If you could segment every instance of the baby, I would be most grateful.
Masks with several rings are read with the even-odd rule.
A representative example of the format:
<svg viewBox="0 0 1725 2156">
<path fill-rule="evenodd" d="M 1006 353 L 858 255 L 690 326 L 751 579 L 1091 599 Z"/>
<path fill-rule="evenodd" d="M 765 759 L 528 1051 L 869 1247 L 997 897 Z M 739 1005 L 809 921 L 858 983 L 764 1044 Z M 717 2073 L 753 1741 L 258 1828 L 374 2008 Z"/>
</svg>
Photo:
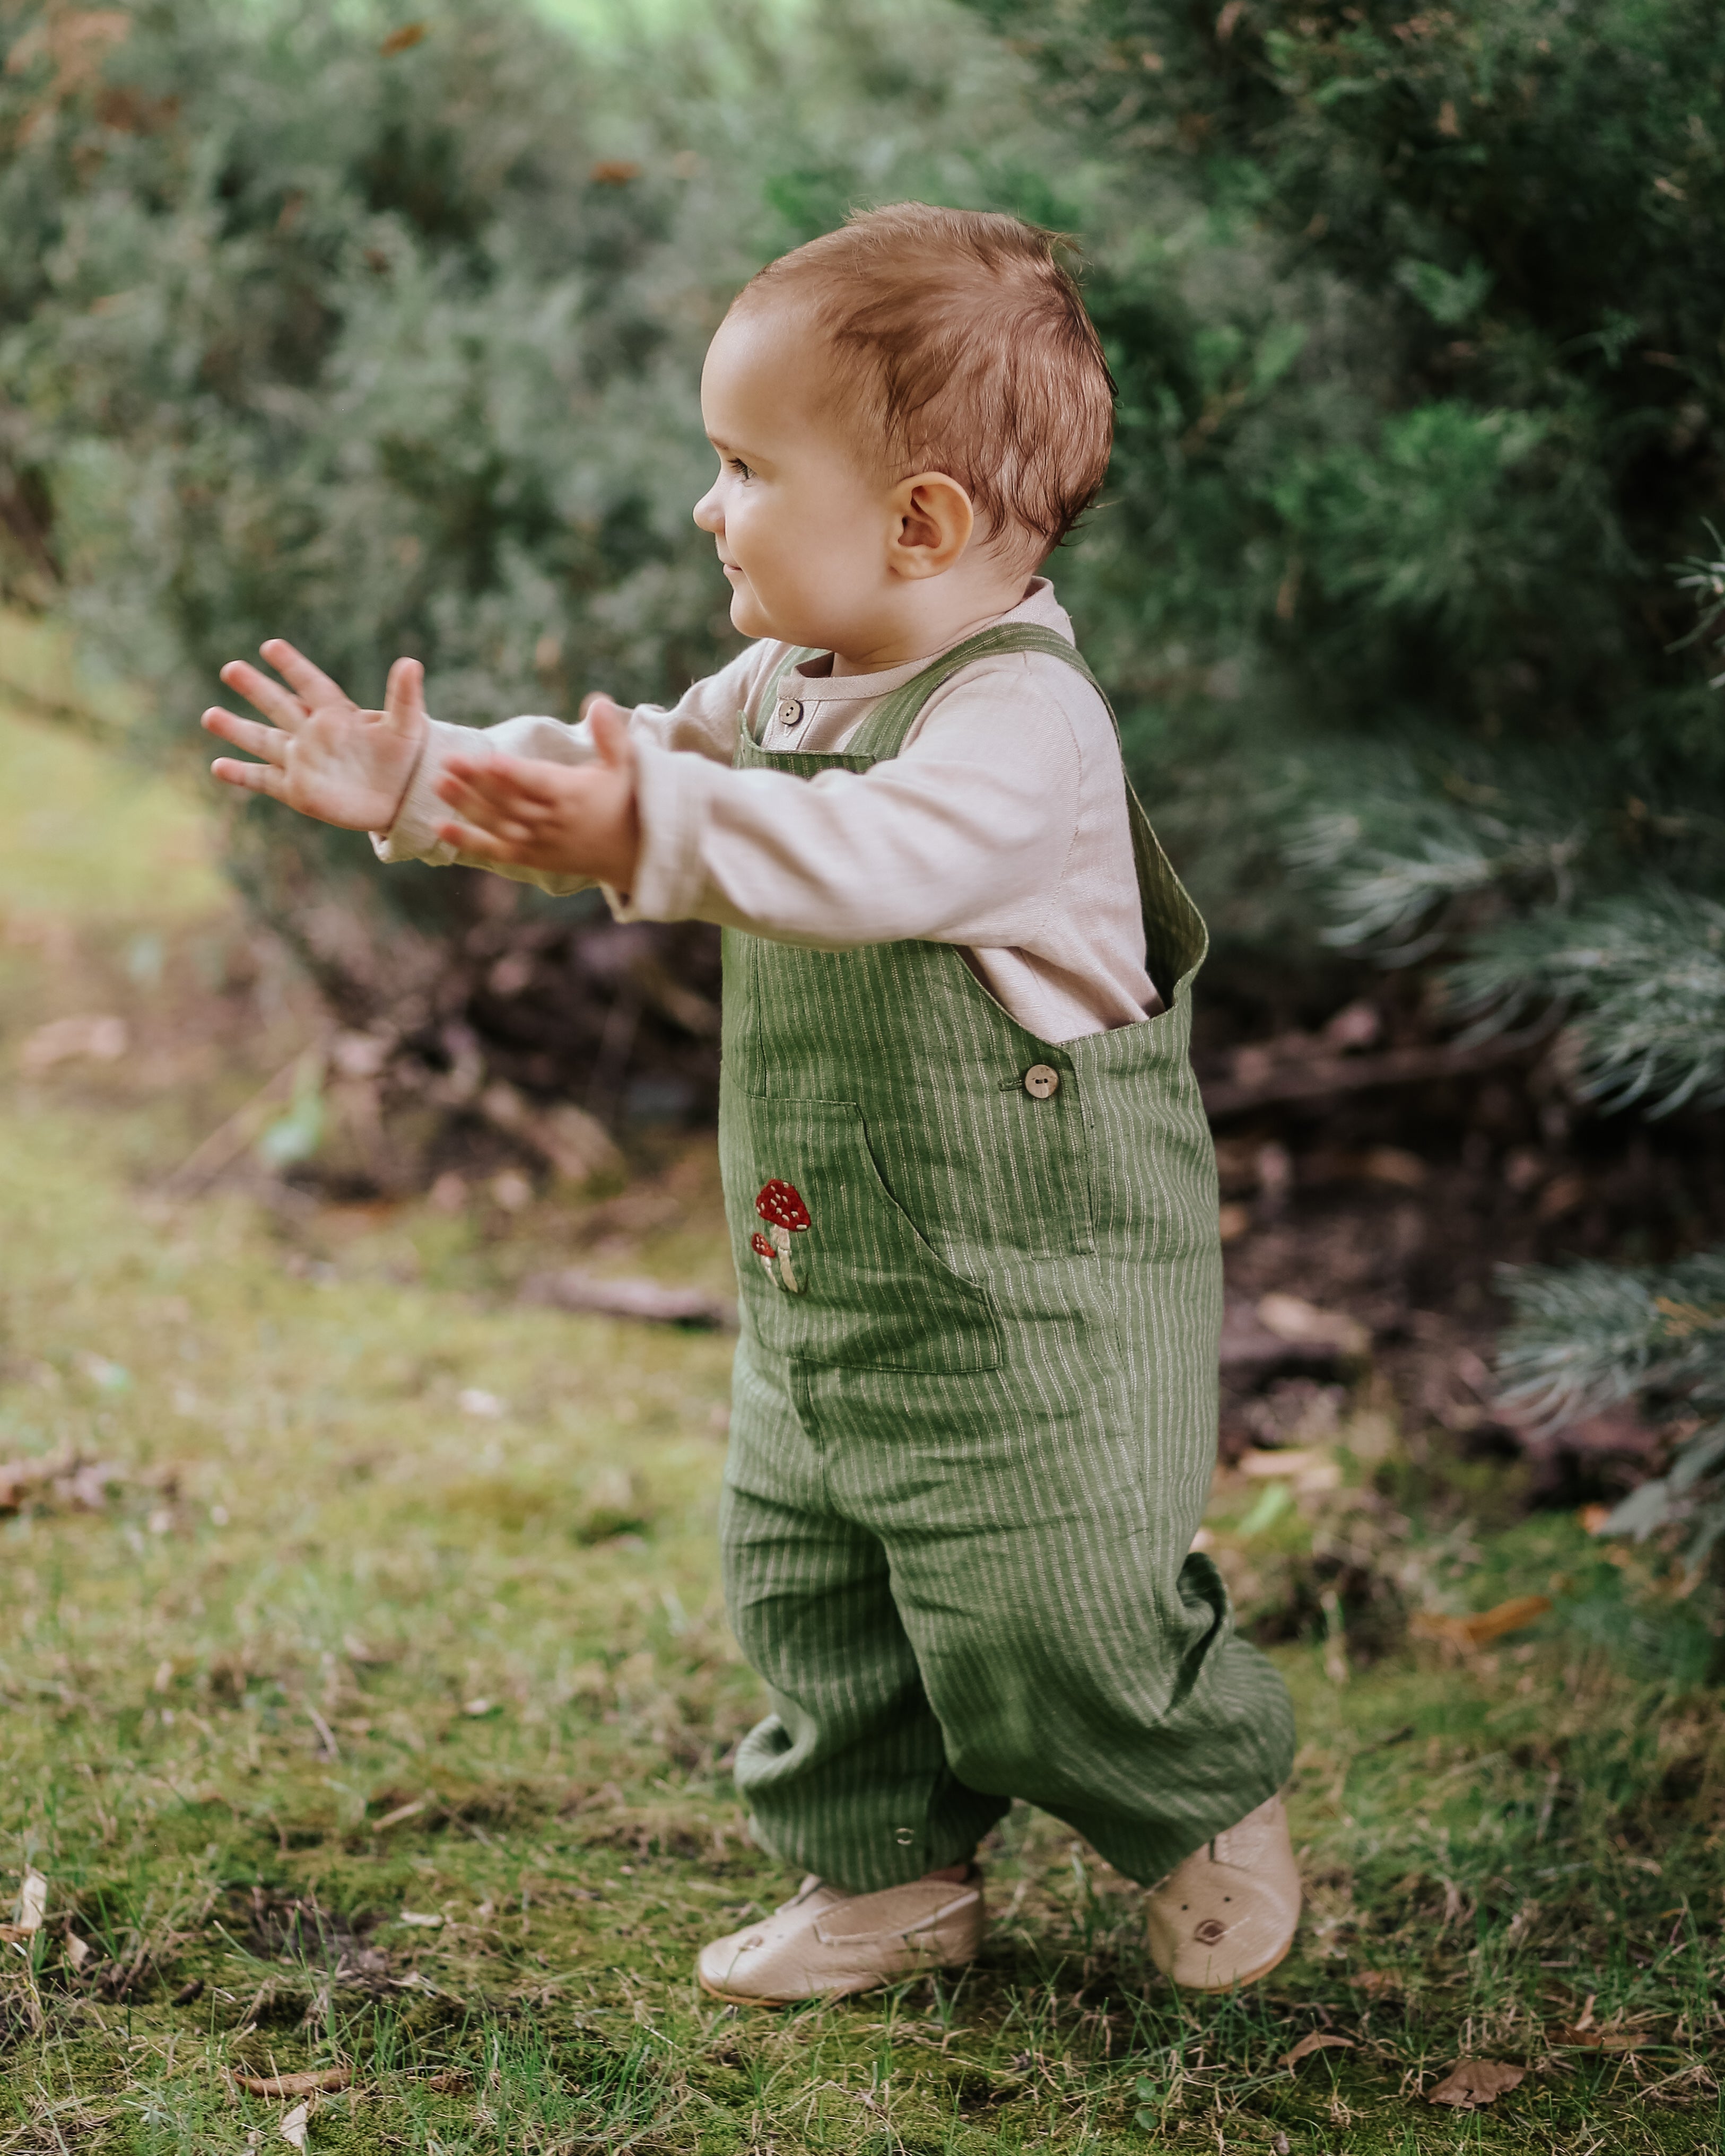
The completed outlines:
<svg viewBox="0 0 1725 2156">
<path fill-rule="evenodd" d="M 730 1620 L 773 1708 L 739 1748 L 736 1780 L 761 1844 L 810 1875 L 776 1913 L 703 1949 L 699 1980 L 721 1999 L 763 2003 L 858 1991 L 976 1955 L 984 1928 L 978 1844 L 1017 1796 L 1054 1812 L 1147 1888 L 1150 1952 L 1175 1983 L 1217 1990 L 1265 1975 L 1291 1945 L 1301 1897 L 1279 1787 L 1291 1766 L 1291 1710 L 1280 1679 L 1235 1631 L 1214 1566 L 1189 1553 L 1214 1461 L 1220 1276 L 1214 1156 L 1188 1056 L 1191 989 L 1206 934 L 1127 783 L 1111 716 L 1040 567 L 1099 490 L 1110 454 L 1113 388 L 1096 333 L 1049 235 L 1010 218 L 904 204 L 865 214 L 768 265 L 738 295 L 707 353 L 701 400 L 720 471 L 693 515 L 714 540 L 747 650 L 667 710 L 589 698 L 580 726 L 523 716 L 480 734 L 428 719 L 417 663 L 396 661 L 382 711 L 362 711 L 287 644 L 262 647 L 287 686 L 238 661 L 221 676 L 271 723 L 212 710 L 203 725 L 262 761 L 218 760 L 216 775 L 339 825 L 371 830 L 382 858 L 480 865 L 562 894 L 598 882 L 619 919 L 715 921 L 726 929 L 721 1147 L 742 1312 L 721 1528 Z"/>
</svg>

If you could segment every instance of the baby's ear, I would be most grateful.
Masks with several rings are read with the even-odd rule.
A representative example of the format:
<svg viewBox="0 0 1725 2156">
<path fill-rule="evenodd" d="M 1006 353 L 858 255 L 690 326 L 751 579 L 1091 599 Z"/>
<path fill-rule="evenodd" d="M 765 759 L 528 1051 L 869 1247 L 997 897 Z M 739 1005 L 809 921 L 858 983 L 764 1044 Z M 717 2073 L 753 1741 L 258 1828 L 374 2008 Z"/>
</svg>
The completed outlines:
<svg viewBox="0 0 1725 2156">
<path fill-rule="evenodd" d="M 970 542 L 977 520 L 968 491 L 947 474 L 928 471 L 901 482 L 896 491 L 898 517 L 892 546 L 893 566 L 899 575 L 918 580 L 944 572 L 956 564 Z"/>
</svg>

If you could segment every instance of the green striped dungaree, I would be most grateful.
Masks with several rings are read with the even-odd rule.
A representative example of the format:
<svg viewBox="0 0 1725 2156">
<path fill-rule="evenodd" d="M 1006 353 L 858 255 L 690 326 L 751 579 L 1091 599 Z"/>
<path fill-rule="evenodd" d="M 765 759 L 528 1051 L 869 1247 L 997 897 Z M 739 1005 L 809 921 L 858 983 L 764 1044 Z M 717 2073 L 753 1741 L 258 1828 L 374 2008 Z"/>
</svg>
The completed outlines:
<svg viewBox="0 0 1725 2156">
<path fill-rule="evenodd" d="M 1066 1820 L 1123 1873 L 1149 1882 L 1273 1793 L 1291 1769 L 1292 1711 L 1277 1674 L 1233 1629 L 1224 1587 L 1209 1558 L 1189 1553 L 1215 1460 L 1221 1282 L 1214 1153 L 1188 1055 L 1191 983 L 1207 947 L 1204 926 L 1128 793 L 1150 970 L 1168 1002 L 1153 1019 L 1057 1045 L 1036 1038 L 994 1001 L 953 945 L 906 941 L 832 952 L 726 932 L 720 1142 L 742 1306 L 721 1522 L 728 1613 L 741 1647 L 768 1685 L 772 1711 L 741 1745 L 736 1776 L 761 1842 L 786 1859 L 855 1892 L 883 1888 L 962 1859 L 1018 1796 Z M 1000 651 L 1045 652 L 1093 679 L 1073 646 L 1050 631 L 1004 625 L 969 639 L 875 707 L 842 754 L 766 752 L 743 713 L 735 766 L 799 776 L 867 767 L 897 752 L 929 695 L 968 663 Z M 781 667 L 757 706 L 773 709 Z"/>
</svg>

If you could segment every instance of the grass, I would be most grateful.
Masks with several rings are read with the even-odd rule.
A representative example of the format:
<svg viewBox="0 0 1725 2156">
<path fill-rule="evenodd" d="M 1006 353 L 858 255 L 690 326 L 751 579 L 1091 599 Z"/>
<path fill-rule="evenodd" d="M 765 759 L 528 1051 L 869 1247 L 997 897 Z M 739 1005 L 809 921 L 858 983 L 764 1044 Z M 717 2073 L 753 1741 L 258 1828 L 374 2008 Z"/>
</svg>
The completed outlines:
<svg viewBox="0 0 1725 2156">
<path fill-rule="evenodd" d="M 1409 1603 L 1465 1608 L 1543 1592 L 1552 1614 L 1490 1653 L 1451 1659 L 1395 1631 L 1298 1640 L 1274 1650 L 1299 1700 L 1303 1741 L 1292 1804 L 1311 1901 L 1296 1957 L 1241 1999 L 1180 1999 L 1144 1956 L 1138 1892 L 1048 1818 L 1016 1810 L 988 1853 L 993 1931 L 973 1970 L 827 2009 L 741 2014 L 705 1999 L 690 1979 L 695 1947 L 794 1884 L 747 1841 L 725 1760 L 759 1702 L 722 1624 L 713 1533 L 726 1414 L 726 1344 L 516 1306 L 521 1270 L 573 1248 L 685 1278 L 723 1273 L 710 1148 L 669 1149 L 629 1192 L 585 1208 L 323 1207 L 259 1187 L 171 1200 L 164 1175 L 311 1022 L 295 988 L 254 958 L 198 853 L 199 811 L 62 734 L 0 724 L 0 1460 L 74 1453 L 108 1473 L 0 1519 L 0 1918 L 28 1866 L 49 1880 L 47 1924 L 0 1947 L 0 2151 L 203 2152 L 278 2146 L 287 2102 L 247 2094 L 234 2076 L 346 2066 L 353 2085 L 315 2101 L 313 2150 L 857 2152 L 857 2156 L 1157 2148 L 1382 2153 L 1717 2149 L 1724 1758 L 1707 1591 L 1678 1598 L 1655 1561 L 1594 1546 L 1569 1517 L 1530 1514 L 1461 1473 L 1341 1447 L 1342 1486 L 1266 1514 L 1260 1490 L 1219 1484 L 1211 1527 L 1251 1607 L 1273 1611 L 1331 1548 Z M 44 1019 L 101 1009 L 127 1017 L 132 1053 L 25 1076 L 20 1044 Z M 1433 2107 L 1422 2094 L 1463 2054 L 1523 2066 L 1522 2086 L 1471 2116 Z M 1348 2038 L 1288 2067 L 1285 2055 L 1312 2031 Z"/>
</svg>

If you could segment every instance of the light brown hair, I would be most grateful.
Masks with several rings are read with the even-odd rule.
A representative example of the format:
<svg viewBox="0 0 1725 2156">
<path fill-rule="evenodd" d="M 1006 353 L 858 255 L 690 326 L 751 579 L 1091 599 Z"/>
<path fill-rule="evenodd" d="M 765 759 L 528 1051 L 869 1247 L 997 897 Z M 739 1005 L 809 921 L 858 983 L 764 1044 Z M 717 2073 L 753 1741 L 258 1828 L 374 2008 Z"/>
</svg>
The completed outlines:
<svg viewBox="0 0 1725 2156">
<path fill-rule="evenodd" d="M 783 301 L 806 309 L 813 326 L 829 341 L 845 381 L 896 475 L 938 469 L 965 487 L 998 548 L 1010 549 L 1015 533 L 1034 542 L 1039 559 L 1069 533 L 1102 486 L 1111 450 L 1115 385 L 1073 278 L 1060 260 L 1059 236 L 1009 216 L 905 203 L 852 214 L 846 224 L 767 265 L 737 296 L 737 308 Z"/>
</svg>

